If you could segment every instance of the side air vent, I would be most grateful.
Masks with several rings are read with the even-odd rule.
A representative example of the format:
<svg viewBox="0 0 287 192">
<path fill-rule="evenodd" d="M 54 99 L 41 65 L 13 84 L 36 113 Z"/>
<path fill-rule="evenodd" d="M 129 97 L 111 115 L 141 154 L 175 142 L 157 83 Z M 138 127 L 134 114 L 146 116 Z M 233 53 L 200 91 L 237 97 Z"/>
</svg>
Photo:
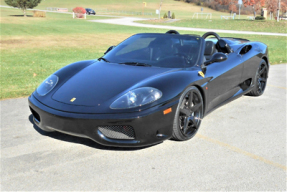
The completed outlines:
<svg viewBox="0 0 287 192">
<path fill-rule="evenodd" d="M 241 49 L 240 54 L 241 55 L 243 55 L 250 51 L 252 47 L 251 45 L 247 45 Z"/>
</svg>

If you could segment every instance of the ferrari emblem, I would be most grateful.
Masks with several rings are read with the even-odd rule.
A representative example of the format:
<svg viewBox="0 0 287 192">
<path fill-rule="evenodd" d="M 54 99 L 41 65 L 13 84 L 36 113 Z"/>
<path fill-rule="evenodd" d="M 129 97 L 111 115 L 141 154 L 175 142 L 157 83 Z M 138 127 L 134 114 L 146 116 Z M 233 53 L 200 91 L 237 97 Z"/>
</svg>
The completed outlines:
<svg viewBox="0 0 287 192">
<path fill-rule="evenodd" d="M 70 102 L 73 102 L 77 99 L 75 97 L 71 99 Z"/>
<path fill-rule="evenodd" d="M 203 72 L 201 71 L 199 71 L 198 74 L 204 78 L 205 76 Z"/>
</svg>

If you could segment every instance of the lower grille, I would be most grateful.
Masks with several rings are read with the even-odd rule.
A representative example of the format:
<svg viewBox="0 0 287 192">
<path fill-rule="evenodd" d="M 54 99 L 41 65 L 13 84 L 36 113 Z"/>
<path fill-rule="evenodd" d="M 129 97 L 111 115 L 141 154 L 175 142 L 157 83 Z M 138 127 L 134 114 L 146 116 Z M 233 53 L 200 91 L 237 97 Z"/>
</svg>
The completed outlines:
<svg viewBox="0 0 287 192">
<path fill-rule="evenodd" d="M 35 120 L 39 123 L 40 122 L 40 118 L 39 114 L 30 107 L 30 110 L 32 114 L 33 115 Z"/>
<path fill-rule="evenodd" d="M 99 131 L 105 136 L 111 139 L 123 139 L 128 140 L 135 139 L 135 134 L 134 130 L 132 126 L 118 125 L 114 125 L 116 126 L 102 126 L 98 127 Z"/>
</svg>

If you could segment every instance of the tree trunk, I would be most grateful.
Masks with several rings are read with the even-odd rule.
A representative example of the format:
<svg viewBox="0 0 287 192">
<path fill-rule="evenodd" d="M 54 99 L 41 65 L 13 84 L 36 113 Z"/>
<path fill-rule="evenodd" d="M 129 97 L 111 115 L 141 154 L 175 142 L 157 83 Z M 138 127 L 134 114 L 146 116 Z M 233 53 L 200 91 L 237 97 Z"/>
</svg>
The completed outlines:
<svg viewBox="0 0 287 192">
<path fill-rule="evenodd" d="M 277 22 L 279 22 L 280 18 L 280 0 L 278 0 L 278 4 L 277 17 Z"/>
<path fill-rule="evenodd" d="M 24 17 L 27 17 L 26 13 L 26 9 L 24 7 L 23 9 Z"/>
<path fill-rule="evenodd" d="M 252 6 L 254 15 L 254 19 L 255 21 L 256 13 L 255 8 L 254 5 Z"/>
</svg>

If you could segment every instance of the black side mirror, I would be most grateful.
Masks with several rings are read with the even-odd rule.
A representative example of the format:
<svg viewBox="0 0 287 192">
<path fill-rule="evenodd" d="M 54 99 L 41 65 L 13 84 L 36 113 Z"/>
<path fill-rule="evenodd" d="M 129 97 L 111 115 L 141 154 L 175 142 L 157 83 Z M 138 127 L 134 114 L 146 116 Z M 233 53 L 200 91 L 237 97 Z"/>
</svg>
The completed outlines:
<svg viewBox="0 0 287 192">
<path fill-rule="evenodd" d="M 211 58 L 210 60 L 204 62 L 204 65 L 208 65 L 213 63 L 216 62 L 221 62 L 227 60 L 228 56 L 223 53 L 219 52 L 218 53 L 214 53 Z"/>
<path fill-rule="evenodd" d="M 104 54 L 104 55 L 110 51 L 115 47 L 117 46 L 110 46 Z"/>
</svg>

